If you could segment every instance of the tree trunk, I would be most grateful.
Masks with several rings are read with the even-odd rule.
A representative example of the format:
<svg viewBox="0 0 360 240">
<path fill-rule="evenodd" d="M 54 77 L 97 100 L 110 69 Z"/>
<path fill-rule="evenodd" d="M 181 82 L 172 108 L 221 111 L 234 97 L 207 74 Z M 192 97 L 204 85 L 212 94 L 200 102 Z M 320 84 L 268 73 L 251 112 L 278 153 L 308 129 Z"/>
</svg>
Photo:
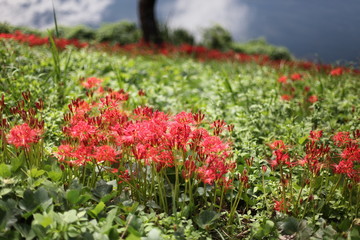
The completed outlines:
<svg viewBox="0 0 360 240">
<path fill-rule="evenodd" d="M 143 40 L 147 43 L 154 43 L 158 45 L 161 45 L 163 41 L 162 41 L 155 17 L 155 6 L 156 0 L 139 0 L 138 9 L 139 12 L 141 29 L 143 34 Z"/>
</svg>

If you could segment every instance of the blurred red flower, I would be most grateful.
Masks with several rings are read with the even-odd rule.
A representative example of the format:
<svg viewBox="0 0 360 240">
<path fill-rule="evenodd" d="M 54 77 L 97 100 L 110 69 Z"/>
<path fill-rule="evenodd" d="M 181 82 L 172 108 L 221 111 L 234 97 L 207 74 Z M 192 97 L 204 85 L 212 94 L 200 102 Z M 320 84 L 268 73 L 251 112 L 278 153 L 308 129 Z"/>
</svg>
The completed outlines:
<svg viewBox="0 0 360 240">
<path fill-rule="evenodd" d="M 26 147 L 26 148 L 30 147 L 30 143 L 35 143 L 39 141 L 41 133 L 41 131 L 37 129 L 33 129 L 29 127 L 27 123 L 22 124 L 14 126 L 10 131 L 8 135 L 7 136 L 7 141 L 11 144 L 18 148 L 19 147 Z"/>
</svg>

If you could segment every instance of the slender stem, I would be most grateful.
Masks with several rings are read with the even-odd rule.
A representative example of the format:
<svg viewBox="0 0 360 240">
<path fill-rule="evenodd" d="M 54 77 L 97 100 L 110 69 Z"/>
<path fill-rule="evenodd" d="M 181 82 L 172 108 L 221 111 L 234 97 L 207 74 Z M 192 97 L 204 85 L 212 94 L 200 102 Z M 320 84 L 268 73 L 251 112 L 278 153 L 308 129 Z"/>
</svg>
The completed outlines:
<svg viewBox="0 0 360 240">
<path fill-rule="evenodd" d="M 359 213 L 360 201 L 359 202 L 360 196 L 360 185 L 358 182 L 357 184 L 357 195 L 356 199 L 358 199 L 357 204 L 356 202 L 355 214 L 355 218 L 358 218 L 359 217 Z"/>
<path fill-rule="evenodd" d="M 225 190 L 225 186 L 223 184 L 221 191 L 221 195 L 220 199 L 219 208 L 218 212 L 221 212 L 223 200 Z"/>
<path fill-rule="evenodd" d="M 239 184 L 240 186 L 232 206 L 231 207 L 231 208 L 228 221 L 228 226 L 233 220 L 234 214 L 240 201 L 243 187 L 244 184 L 240 180 Z"/>
<path fill-rule="evenodd" d="M 168 174 L 164 174 L 165 177 L 168 182 L 168 183 L 171 187 L 172 191 L 172 209 L 173 213 L 175 216 L 175 220 L 176 224 L 178 222 L 176 211 L 177 211 L 176 202 L 175 189 L 173 185 L 171 183 L 167 175 Z"/>
<path fill-rule="evenodd" d="M 263 173 L 262 176 L 263 194 L 264 198 L 263 196 L 265 209 L 266 211 L 267 209 L 266 194 L 265 184 L 265 180 L 264 177 L 265 173 Z"/>
<path fill-rule="evenodd" d="M 283 210 L 285 214 L 287 211 L 286 193 L 285 190 L 285 181 L 283 171 L 282 165 L 280 165 L 280 172 L 281 178 L 280 182 L 281 180 L 282 190 L 282 194 L 283 206 Z"/>
<path fill-rule="evenodd" d="M 342 174 L 339 174 L 339 177 L 336 183 L 332 189 L 331 190 L 327 198 L 326 199 L 326 203 L 328 202 L 334 193 L 334 192 L 340 183 L 340 182 L 342 178 Z"/>
<path fill-rule="evenodd" d="M 301 188 L 297 199 L 296 201 L 295 210 L 296 214 L 298 214 L 298 207 L 300 203 L 300 200 L 302 193 L 303 190 L 306 185 L 305 183 L 304 183 Z"/>
<path fill-rule="evenodd" d="M 214 183 L 213 196 L 213 202 L 212 200 L 211 210 L 212 210 L 216 202 L 216 190 L 217 182 Z"/>
</svg>

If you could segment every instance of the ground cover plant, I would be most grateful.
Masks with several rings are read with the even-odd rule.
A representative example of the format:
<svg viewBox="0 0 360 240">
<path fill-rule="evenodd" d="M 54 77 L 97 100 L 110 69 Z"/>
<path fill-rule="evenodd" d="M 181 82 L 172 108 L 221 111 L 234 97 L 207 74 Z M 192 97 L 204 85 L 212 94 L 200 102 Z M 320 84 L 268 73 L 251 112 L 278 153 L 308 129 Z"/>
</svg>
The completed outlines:
<svg viewBox="0 0 360 240">
<path fill-rule="evenodd" d="M 180 48 L 165 48 L 154 50 L 141 45 L 114 47 L 109 45 L 93 46 L 73 40 L 56 40 L 18 33 L 1 35 L 0 124 L 0 237 L 10 239 L 260 239 L 359 239 L 359 197 L 360 123 L 359 76 L 355 70 L 342 67 L 317 65 L 303 62 L 273 61 L 246 55 L 240 61 L 235 55 L 192 46 L 184 46 L 194 58 L 187 57 Z"/>
</svg>

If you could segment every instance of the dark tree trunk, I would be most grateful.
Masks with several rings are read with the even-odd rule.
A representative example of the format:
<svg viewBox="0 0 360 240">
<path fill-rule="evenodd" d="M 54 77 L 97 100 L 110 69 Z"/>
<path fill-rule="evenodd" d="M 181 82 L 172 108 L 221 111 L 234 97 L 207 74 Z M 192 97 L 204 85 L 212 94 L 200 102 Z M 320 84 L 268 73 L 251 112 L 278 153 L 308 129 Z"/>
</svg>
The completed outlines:
<svg viewBox="0 0 360 240">
<path fill-rule="evenodd" d="M 140 19 L 141 28 L 143 35 L 143 40 L 147 43 L 154 43 L 158 45 L 161 45 L 163 41 L 162 41 L 155 17 L 155 6 L 156 0 L 139 0 L 138 8 Z"/>
</svg>

